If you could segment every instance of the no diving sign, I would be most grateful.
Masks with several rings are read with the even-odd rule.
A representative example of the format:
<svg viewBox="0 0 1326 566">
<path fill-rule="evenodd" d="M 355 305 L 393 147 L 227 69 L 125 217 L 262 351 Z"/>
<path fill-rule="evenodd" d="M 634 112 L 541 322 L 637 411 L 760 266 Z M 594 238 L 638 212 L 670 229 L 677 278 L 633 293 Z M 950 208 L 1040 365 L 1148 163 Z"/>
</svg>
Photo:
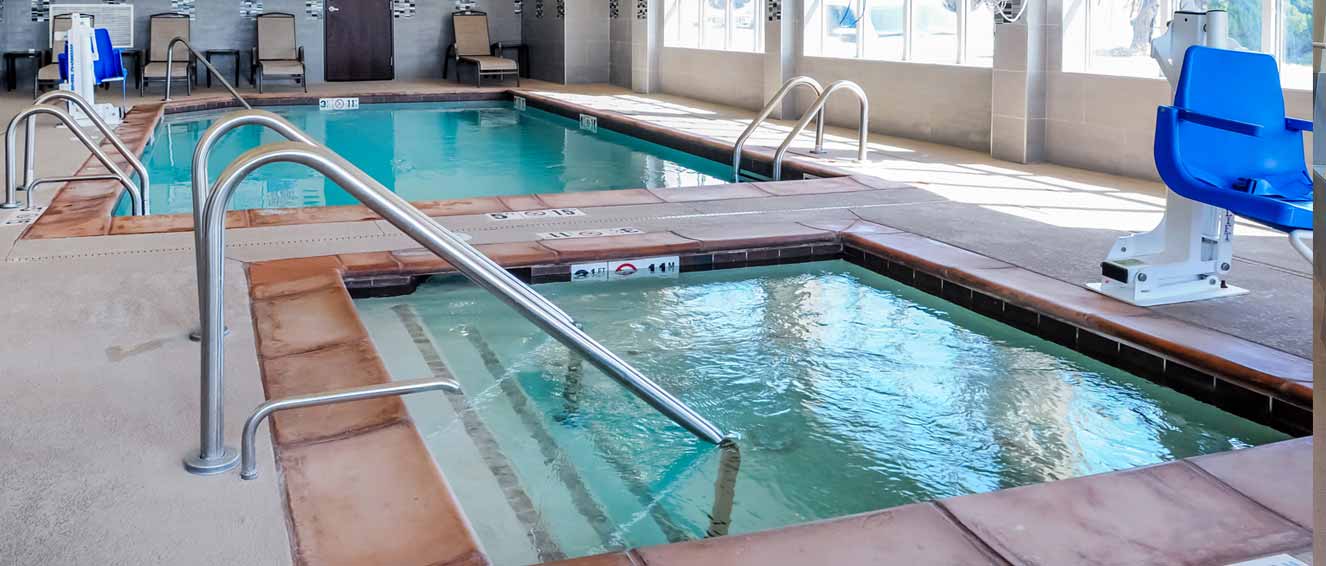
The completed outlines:
<svg viewBox="0 0 1326 566">
<path fill-rule="evenodd" d="M 675 256 L 646 258 L 606 262 L 599 262 L 573 265 L 571 269 L 571 278 L 573 282 L 618 280 L 643 278 L 676 277 L 679 272 L 679 258 Z"/>
</svg>

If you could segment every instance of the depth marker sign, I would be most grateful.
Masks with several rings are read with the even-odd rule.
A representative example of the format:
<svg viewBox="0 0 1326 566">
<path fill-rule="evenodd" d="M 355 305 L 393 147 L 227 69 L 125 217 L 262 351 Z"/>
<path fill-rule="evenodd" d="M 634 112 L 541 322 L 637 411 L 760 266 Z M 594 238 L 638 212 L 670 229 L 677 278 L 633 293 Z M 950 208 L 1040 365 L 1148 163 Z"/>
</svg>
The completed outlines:
<svg viewBox="0 0 1326 566">
<path fill-rule="evenodd" d="M 612 280 L 618 280 L 632 278 L 641 278 L 676 277 L 679 272 L 679 258 L 675 256 L 648 258 L 608 262 L 607 277 Z"/>
</svg>

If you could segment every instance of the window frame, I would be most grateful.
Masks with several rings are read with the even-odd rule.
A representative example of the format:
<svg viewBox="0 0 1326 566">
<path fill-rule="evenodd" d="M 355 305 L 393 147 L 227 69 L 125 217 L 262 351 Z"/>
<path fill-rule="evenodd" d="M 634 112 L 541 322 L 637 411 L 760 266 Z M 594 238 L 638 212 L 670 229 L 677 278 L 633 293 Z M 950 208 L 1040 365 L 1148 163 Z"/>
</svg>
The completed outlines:
<svg viewBox="0 0 1326 566">
<path fill-rule="evenodd" d="M 868 22 L 872 21 L 868 14 L 871 2 L 876 0 L 848 0 L 850 9 L 860 5 L 860 9 L 855 28 L 857 38 L 855 55 L 847 56 L 825 53 L 824 45 L 825 39 L 831 37 L 830 23 L 826 13 L 828 8 L 828 0 L 818 0 L 812 9 L 819 11 L 813 16 L 808 13 L 803 15 L 804 21 L 813 19 L 819 23 L 818 28 L 819 39 L 815 43 L 820 46 L 817 53 L 809 52 L 810 41 L 802 41 L 802 57 L 811 57 L 871 61 L 903 62 L 923 64 L 976 66 L 985 67 L 985 65 L 973 65 L 973 58 L 969 52 L 967 32 L 969 21 L 971 0 L 957 0 L 955 35 L 957 39 L 956 49 L 951 60 L 915 60 L 913 44 L 915 17 L 914 0 L 897 0 L 903 2 L 903 43 L 901 58 L 867 58 L 866 53 L 872 34 L 867 33 Z M 803 26 L 803 35 L 809 30 L 809 26 Z"/>
<path fill-rule="evenodd" d="M 710 0 L 699 0 L 696 4 L 696 21 L 700 24 L 695 44 L 683 44 L 671 43 L 666 28 L 663 37 L 663 48 L 691 49 L 741 53 L 763 53 L 765 49 L 765 32 L 763 24 L 765 5 L 764 0 L 747 0 L 753 7 L 752 27 L 755 33 L 755 46 L 751 49 L 734 47 L 736 9 L 734 5 L 735 0 L 722 0 L 724 22 L 722 47 L 706 47 L 709 29 L 705 24 L 705 15 L 708 10 L 707 6 Z M 685 22 L 681 17 L 681 2 L 678 1 L 670 6 L 665 6 L 663 20 L 666 26 L 669 18 L 676 18 L 675 25 L 679 27 Z"/>
<path fill-rule="evenodd" d="M 1261 47 L 1250 51 L 1268 54 L 1275 58 L 1278 69 L 1283 77 L 1285 70 L 1285 47 L 1284 4 L 1289 0 L 1261 0 Z M 1082 73 L 1107 76 L 1146 78 L 1163 78 L 1158 65 L 1154 75 L 1144 76 L 1111 72 L 1094 67 L 1093 48 L 1093 20 L 1096 1 L 1092 0 L 1084 0 L 1082 35 L 1083 39 L 1078 42 L 1082 50 L 1079 54 Z M 1159 0 L 1157 14 L 1162 26 L 1171 19 L 1176 6 L 1181 5 L 1181 0 Z M 1299 87 L 1282 87 L 1288 89 L 1303 90 Z M 1063 49 L 1069 46 L 1066 42 Z"/>
</svg>

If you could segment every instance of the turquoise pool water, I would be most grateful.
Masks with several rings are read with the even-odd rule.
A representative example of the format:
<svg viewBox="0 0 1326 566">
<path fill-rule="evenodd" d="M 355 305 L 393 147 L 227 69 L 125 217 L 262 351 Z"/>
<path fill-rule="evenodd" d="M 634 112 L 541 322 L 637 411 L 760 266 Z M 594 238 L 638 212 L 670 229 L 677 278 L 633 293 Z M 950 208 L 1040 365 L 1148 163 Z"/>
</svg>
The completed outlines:
<svg viewBox="0 0 1326 566">
<path fill-rule="evenodd" d="M 748 532 L 938 498 L 1002 489 L 1263 444 L 1286 436 L 842 261 L 681 274 L 679 278 L 539 285 L 539 289 L 584 324 L 587 331 L 723 429 L 738 434 L 741 456 L 730 532 Z M 701 443 L 586 364 L 578 404 L 569 407 L 563 395 L 570 365 L 567 350 L 483 292 L 454 278 L 427 283 L 411 296 L 358 300 L 358 308 L 392 373 L 399 379 L 429 376 L 428 359 L 441 359 L 464 388 L 463 396 L 417 395 L 406 400 L 412 415 L 496 564 L 521 564 L 704 536 L 714 507 L 720 450 Z"/>
<path fill-rule="evenodd" d="M 614 189 L 695 186 L 725 182 L 726 169 L 718 163 L 609 130 L 587 133 L 573 120 L 536 109 L 516 111 L 510 101 L 362 105 L 359 111 L 321 112 L 315 106 L 267 107 L 335 150 L 389 188 L 411 201 L 490 196 Z M 144 162 L 152 178 L 151 205 L 153 213 L 191 213 L 191 155 L 202 133 L 224 112 L 166 116 L 155 133 L 155 143 L 145 151 Z M 242 185 L 231 202 L 231 209 L 278 208 L 357 204 L 349 195 L 306 167 L 276 163 L 257 172 Z M 283 140 L 278 134 L 256 126 L 246 126 L 230 132 L 216 147 L 209 165 L 212 181 L 236 156 L 258 145 Z M 128 214 L 128 200 L 121 200 L 117 215 Z"/>
</svg>

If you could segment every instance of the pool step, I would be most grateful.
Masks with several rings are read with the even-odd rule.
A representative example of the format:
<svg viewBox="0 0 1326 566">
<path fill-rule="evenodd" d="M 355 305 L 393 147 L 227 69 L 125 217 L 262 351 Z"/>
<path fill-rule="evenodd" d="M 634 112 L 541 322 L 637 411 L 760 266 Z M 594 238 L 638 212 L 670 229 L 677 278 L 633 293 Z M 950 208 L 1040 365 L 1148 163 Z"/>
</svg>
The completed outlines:
<svg viewBox="0 0 1326 566">
<path fill-rule="evenodd" d="M 464 430 L 478 450 L 485 465 L 493 477 L 501 487 L 506 500 L 528 535 L 535 550 L 542 561 L 562 560 L 566 558 L 529 494 L 523 487 L 514 466 L 502 450 L 494 435 L 481 418 L 469 408 L 463 395 L 447 395 L 447 399 L 462 422 Z M 442 359 L 432 337 L 413 306 L 409 304 L 400 304 L 391 307 L 407 330 L 433 377 L 453 379 L 453 374 Z"/>
</svg>

